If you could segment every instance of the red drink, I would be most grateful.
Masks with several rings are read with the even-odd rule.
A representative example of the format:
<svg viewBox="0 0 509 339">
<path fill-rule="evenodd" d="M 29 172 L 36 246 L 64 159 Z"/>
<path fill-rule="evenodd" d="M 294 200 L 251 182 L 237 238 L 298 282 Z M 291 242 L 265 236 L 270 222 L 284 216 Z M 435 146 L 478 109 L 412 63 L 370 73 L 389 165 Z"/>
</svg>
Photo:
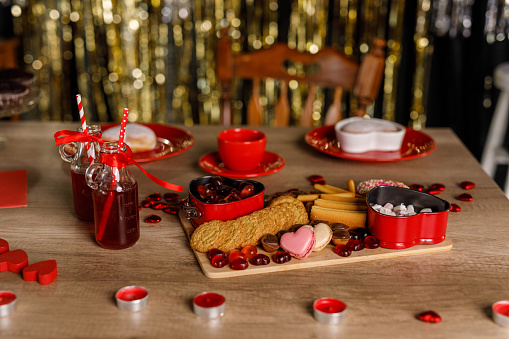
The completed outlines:
<svg viewBox="0 0 509 339">
<path fill-rule="evenodd" d="M 92 189 L 87 185 L 85 175 L 84 173 L 77 173 L 71 170 L 73 192 L 74 210 L 76 217 L 84 221 L 88 221 L 90 222 L 94 221 L 94 213 L 92 195 Z"/>
<path fill-rule="evenodd" d="M 137 182 L 133 185 L 126 188 L 121 192 L 113 191 L 109 191 L 105 194 L 101 194 L 101 190 L 93 190 L 93 194 L 96 240 L 102 247 L 110 249 L 123 249 L 132 246 L 138 241 L 140 235 L 139 220 L 138 195 Z"/>
</svg>

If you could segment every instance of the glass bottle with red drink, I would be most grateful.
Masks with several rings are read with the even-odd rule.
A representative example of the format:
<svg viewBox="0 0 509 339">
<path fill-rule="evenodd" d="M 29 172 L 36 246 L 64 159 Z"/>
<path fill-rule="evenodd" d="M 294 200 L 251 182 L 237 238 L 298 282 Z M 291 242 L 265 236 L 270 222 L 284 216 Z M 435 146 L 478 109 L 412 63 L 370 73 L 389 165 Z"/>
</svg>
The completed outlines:
<svg viewBox="0 0 509 339">
<path fill-rule="evenodd" d="M 59 150 L 62 159 L 71 163 L 71 173 L 73 192 L 74 212 L 77 218 L 90 222 L 94 221 L 94 216 L 92 196 L 92 189 L 86 184 L 85 173 L 90 165 L 90 157 L 87 148 L 87 142 L 73 142 L 68 144 L 60 145 Z M 93 136 L 100 137 L 102 132 L 100 125 L 87 125 L 87 133 Z M 90 141 L 89 146 L 92 150 L 90 153 L 93 159 L 96 161 L 99 153 L 99 143 Z M 78 132 L 83 132 L 82 127 L 78 127 Z"/>
<path fill-rule="evenodd" d="M 95 235 L 96 240 L 102 247 L 110 249 L 124 249 L 132 246 L 138 241 L 140 234 L 138 200 L 138 187 L 135 179 L 127 168 L 127 163 L 118 156 L 118 142 L 107 142 L 101 146 L 99 162 L 94 162 L 89 168 L 86 173 L 87 184 L 92 188 L 92 196 L 94 205 Z M 125 151 L 125 144 L 123 150 Z"/>
</svg>

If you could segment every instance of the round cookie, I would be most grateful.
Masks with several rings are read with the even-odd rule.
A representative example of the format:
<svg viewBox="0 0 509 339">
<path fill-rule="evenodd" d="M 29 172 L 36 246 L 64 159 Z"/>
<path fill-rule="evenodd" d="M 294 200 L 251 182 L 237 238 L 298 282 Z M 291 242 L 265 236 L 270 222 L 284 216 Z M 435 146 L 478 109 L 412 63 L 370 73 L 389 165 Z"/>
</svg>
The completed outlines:
<svg viewBox="0 0 509 339">
<path fill-rule="evenodd" d="M 226 240 L 228 235 L 228 228 L 226 223 L 222 221 L 216 220 L 212 220 L 201 225 L 195 230 L 191 236 L 190 244 L 193 249 L 199 252 L 207 252 L 213 248 L 217 248 L 223 244 Z"/>
</svg>

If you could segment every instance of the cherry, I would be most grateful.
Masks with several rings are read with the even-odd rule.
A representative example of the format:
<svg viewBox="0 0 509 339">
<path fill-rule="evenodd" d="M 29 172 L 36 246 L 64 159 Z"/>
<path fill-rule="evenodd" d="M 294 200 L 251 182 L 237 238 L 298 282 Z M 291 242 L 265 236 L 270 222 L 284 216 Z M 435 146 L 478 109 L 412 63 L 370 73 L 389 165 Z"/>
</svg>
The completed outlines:
<svg viewBox="0 0 509 339">
<path fill-rule="evenodd" d="M 164 195 L 164 199 L 169 202 L 172 201 L 178 200 L 180 198 L 179 194 L 175 193 L 165 193 Z"/>
<path fill-rule="evenodd" d="M 151 204 L 151 206 L 150 207 L 155 210 L 163 210 L 169 207 L 170 206 L 166 203 L 162 202 L 158 202 Z"/>
<path fill-rule="evenodd" d="M 215 255 L 211 260 L 211 265 L 216 268 L 221 268 L 227 265 L 228 264 L 228 260 L 225 255 Z"/>
<path fill-rule="evenodd" d="M 141 206 L 147 208 L 151 206 L 152 202 L 153 201 L 148 200 L 144 200 L 141 202 Z"/>
<path fill-rule="evenodd" d="M 465 193 L 458 195 L 458 199 L 462 201 L 472 201 L 473 199 L 473 198 L 470 194 L 466 193 Z"/>
<path fill-rule="evenodd" d="M 360 240 L 364 239 L 368 236 L 370 235 L 369 230 L 367 228 L 361 227 L 354 230 L 352 230 L 360 236 Z"/>
<path fill-rule="evenodd" d="M 253 195 L 255 190 L 253 184 L 245 182 L 242 182 L 239 186 L 241 199 L 247 198 Z"/>
<path fill-rule="evenodd" d="M 223 185 L 224 181 L 222 177 L 218 176 L 215 176 L 211 178 L 210 181 L 211 186 L 215 189 L 220 186 Z"/>
<path fill-rule="evenodd" d="M 358 240 L 350 239 L 347 244 L 346 246 L 350 247 L 353 251 L 359 251 L 363 249 L 364 249 L 364 244 L 362 240 Z"/>
<path fill-rule="evenodd" d="M 257 255 L 257 249 L 256 247 L 252 245 L 249 245 L 242 248 L 241 252 L 245 254 L 248 259 L 250 259 Z"/>
<path fill-rule="evenodd" d="M 409 186 L 410 189 L 418 191 L 422 191 L 424 190 L 424 186 L 420 184 L 413 184 Z"/>
<path fill-rule="evenodd" d="M 247 256 L 243 252 L 239 251 L 236 250 L 229 253 L 229 257 L 228 258 L 230 262 L 233 262 L 235 259 L 240 258 L 246 260 L 247 260 Z"/>
<path fill-rule="evenodd" d="M 233 188 L 232 190 L 231 188 L 230 194 L 224 199 L 228 202 L 231 202 L 238 201 L 242 199 L 241 194 L 237 189 Z"/>
<path fill-rule="evenodd" d="M 462 188 L 467 190 L 472 189 L 476 187 L 476 184 L 470 181 L 464 181 L 460 183 L 460 185 Z"/>
<path fill-rule="evenodd" d="M 180 210 L 180 207 L 178 206 L 170 206 L 168 207 L 163 209 L 163 212 L 173 215 L 177 215 Z"/>
<path fill-rule="evenodd" d="M 334 248 L 334 252 L 338 255 L 343 257 L 347 257 L 351 255 L 352 251 L 350 247 L 346 245 L 340 244 Z"/>
<path fill-rule="evenodd" d="M 154 201 L 158 201 L 162 199 L 162 195 L 160 193 L 156 192 L 157 193 L 154 193 L 148 196 L 147 199 L 150 200 Z"/>
<path fill-rule="evenodd" d="M 230 262 L 230 268 L 234 270 L 243 270 L 247 269 L 249 265 L 246 259 L 244 259 L 239 257 Z"/>
<path fill-rule="evenodd" d="M 441 318 L 440 315 L 435 312 L 430 310 L 430 311 L 423 312 L 418 315 L 418 319 L 425 322 L 436 323 L 441 322 Z"/>
<path fill-rule="evenodd" d="M 451 206 L 449 210 L 453 212 L 457 212 L 461 211 L 461 207 L 458 205 L 453 203 L 452 205 L 451 203 Z"/>
<path fill-rule="evenodd" d="M 163 219 L 160 216 L 153 214 L 151 214 L 145 219 L 145 223 L 158 223 Z"/>
<path fill-rule="evenodd" d="M 285 251 L 277 251 L 273 256 L 273 261 L 278 264 L 283 264 L 290 261 L 291 259 L 291 257 L 289 253 Z"/>
<path fill-rule="evenodd" d="M 350 239 L 353 240 L 360 240 L 362 239 L 360 234 L 353 230 L 347 232 L 351 233 L 350 234 Z"/>
<path fill-rule="evenodd" d="M 367 236 L 364 240 L 364 244 L 365 248 L 371 249 L 375 249 L 379 247 L 380 246 L 380 242 L 376 237 L 372 236 Z"/>
<path fill-rule="evenodd" d="M 249 262 L 253 265 L 258 266 L 263 265 L 267 265 L 270 263 L 270 259 L 267 255 L 263 254 L 258 254 L 250 258 Z"/>
<path fill-rule="evenodd" d="M 308 180 L 310 180 L 312 184 L 318 184 L 325 185 L 326 183 L 323 177 L 324 176 L 318 175 L 312 175 L 308 177 Z"/>
<path fill-rule="evenodd" d="M 217 187 L 216 188 L 216 192 L 224 197 L 228 196 L 230 193 L 232 189 L 232 187 L 225 184 L 224 184 Z"/>
<path fill-rule="evenodd" d="M 202 199 L 205 199 L 215 193 L 215 191 L 208 188 L 204 186 L 199 186 L 198 185 L 197 190 L 199 194 Z"/>
<path fill-rule="evenodd" d="M 209 251 L 207 254 L 208 259 L 211 260 L 212 260 L 213 257 L 217 255 L 221 255 L 225 256 L 225 253 L 223 251 L 216 248 L 214 248 L 210 250 Z"/>
</svg>

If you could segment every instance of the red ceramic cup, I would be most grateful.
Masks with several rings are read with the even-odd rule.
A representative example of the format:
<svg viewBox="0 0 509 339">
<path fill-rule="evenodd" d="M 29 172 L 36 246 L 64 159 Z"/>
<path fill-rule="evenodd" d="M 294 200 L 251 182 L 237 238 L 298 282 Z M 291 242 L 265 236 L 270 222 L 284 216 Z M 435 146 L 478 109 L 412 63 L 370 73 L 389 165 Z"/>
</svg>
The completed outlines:
<svg viewBox="0 0 509 339">
<path fill-rule="evenodd" d="M 255 169 L 260 163 L 265 152 L 266 142 L 266 137 L 264 133 L 258 130 L 243 128 L 235 128 L 222 131 L 218 136 L 218 148 L 221 159 L 226 167 L 235 171 L 246 171 Z"/>
</svg>

